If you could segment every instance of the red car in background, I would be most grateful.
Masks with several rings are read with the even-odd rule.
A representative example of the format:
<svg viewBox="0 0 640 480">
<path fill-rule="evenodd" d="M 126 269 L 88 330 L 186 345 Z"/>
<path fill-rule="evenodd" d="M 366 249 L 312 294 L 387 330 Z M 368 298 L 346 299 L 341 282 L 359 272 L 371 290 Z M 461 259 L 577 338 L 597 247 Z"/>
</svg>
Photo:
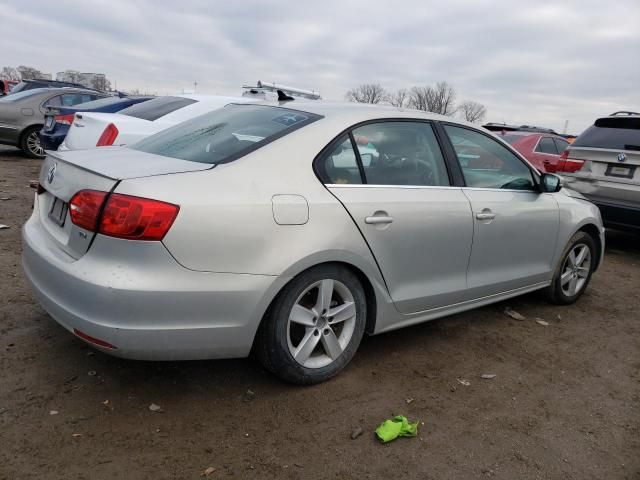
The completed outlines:
<svg viewBox="0 0 640 480">
<path fill-rule="evenodd" d="M 20 82 L 13 80 L 0 79 L 0 96 L 8 95 L 10 92 L 12 87 L 18 84 Z"/>
<path fill-rule="evenodd" d="M 547 133 L 543 133 L 520 131 L 494 131 L 493 133 L 500 138 L 510 144 L 521 154 L 535 167 L 541 172 L 546 172 L 555 173 L 559 162 L 561 160 L 560 156 L 569 145 L 569 142 L 564 138 L 560 136 Z"/>
</svg>

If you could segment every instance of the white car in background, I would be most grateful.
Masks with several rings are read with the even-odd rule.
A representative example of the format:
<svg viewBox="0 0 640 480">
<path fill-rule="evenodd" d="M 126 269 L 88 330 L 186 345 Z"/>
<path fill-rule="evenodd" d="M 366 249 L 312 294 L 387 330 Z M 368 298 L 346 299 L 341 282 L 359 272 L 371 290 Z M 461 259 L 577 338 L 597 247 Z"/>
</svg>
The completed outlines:
<svg viewBox="0 0 640 480">
<path fill-rule="evenodd" d="M 179 95 L 160 97 L 126 108 L 117 113 L 76 113 L 70 129 L 64 141 L 60 146 L 58 150 L 76 150 L 115 145 L 119 146 L 132 144 L 146 137 L 180 123 L 220 108 L 232 103 L 255 103 L 263 100 L 259 98 L 207 95 L 184 94 Z"/>
</svg>

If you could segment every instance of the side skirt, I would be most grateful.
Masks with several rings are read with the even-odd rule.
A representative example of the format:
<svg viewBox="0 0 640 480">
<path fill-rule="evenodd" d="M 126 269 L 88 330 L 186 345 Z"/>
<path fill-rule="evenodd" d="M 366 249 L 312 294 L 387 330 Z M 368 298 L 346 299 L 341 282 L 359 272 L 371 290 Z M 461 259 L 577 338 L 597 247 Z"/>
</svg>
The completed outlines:
<svg viewBox="0 0 640 480">
<path fill-rule="evenodd" d="M 439 318 L 469 310 L 479 307 L 494 303 L 547 287 L 552 282 L 548 281 L 538 283 L 528 286 L 459 303 L 403 316 L 397 321 L 373 333 L 377 334 L 394 330 Z"/>
</svg>

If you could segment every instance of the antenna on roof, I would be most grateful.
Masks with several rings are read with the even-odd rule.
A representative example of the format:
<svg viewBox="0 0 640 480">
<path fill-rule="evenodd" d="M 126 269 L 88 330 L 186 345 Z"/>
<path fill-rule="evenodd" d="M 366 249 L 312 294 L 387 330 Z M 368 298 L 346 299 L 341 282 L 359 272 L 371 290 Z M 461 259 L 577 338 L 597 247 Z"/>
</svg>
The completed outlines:
<svg viewBox="0 0 640 480">
<path fill-rule="evenodd" d="M 295 100 L 295 98 L 286 94 L 281 90 L 277 90 L 278 100 L 280 102 L 287 101 L 291 101 Z"/>
</svg>

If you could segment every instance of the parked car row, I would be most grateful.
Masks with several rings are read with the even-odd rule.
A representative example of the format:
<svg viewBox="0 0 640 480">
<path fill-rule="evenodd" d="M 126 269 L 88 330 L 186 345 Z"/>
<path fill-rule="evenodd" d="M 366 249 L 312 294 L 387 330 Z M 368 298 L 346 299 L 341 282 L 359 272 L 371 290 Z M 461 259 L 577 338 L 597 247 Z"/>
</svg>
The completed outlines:
<svg viewBox="0 0 640 480">
<path fill-rule="evenodd" d="M 58 151 L 46 151 L 32 215 L 23 228 L 23 263 L 25 274 L 43 308 L 74 335 L 104 352 L 127 358 L 161 360 L 243 357 L 253 351 L 267 369 L 287 381 L 306 385 L 326 380 L 343 369 L 353 357 L 364 334 L 382 333 L 541 289 L 553 304 L 572 304 L 582 295 L 604 255 L 604 231 L 598 208 L 579 194 L 563 188 L 558 176 L 539 170 L 507 142 L 477 126 L 448 117 L 389 107 L 305 101 L 279 91 L 277 103 L 249 94 L 243 97 L 172 96 L 147 100 L 115 113 L 75 112 L 68 134 Z"/>
<path fill-rule="evenodd" d="M 93 90 L 73 87 L 63 87 L 61 88 L 45 88 L 27 89 L 16 93 L 15 90 L 10 94 L 0 98 L 0 144 L 9 145 L 18 147 L 28 156 L 34 158 L 43 158 L 45 154 L 44 149 L 40 143 L 39 132 L 42 128 L 46 111 L 50 107 L 74 106 L 108 96 L 107 94 Z"/>
</svg>

